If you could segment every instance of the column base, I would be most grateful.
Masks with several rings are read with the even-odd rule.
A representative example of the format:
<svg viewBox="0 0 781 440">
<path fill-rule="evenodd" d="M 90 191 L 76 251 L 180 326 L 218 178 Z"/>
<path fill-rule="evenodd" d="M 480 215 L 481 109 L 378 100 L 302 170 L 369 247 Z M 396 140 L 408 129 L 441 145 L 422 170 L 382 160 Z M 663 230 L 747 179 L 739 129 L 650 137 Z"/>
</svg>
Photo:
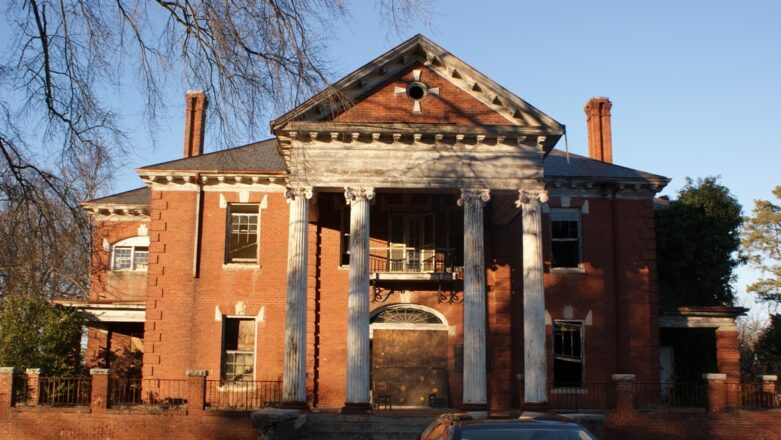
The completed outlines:
<svg viewBox="0 0 781 440">
<path fill-rule="evenodd" d="M 346 402 L 339 412 L 342 414 L 371 414 L 373 411 L 373 406 L 369 403 L 356 403 Z"/>
<path fill-rule="evenodd" d="M 464 411 L 469 412 L 480 412 L 489 410 L 489 405 L 486 403 L 463 403 L 460 408 Z"/>
<path fill-rule="evenodd" d="M 524 411 L 537 412 L 548 412 L 551 408 L 549 402 L 524 402 L 523 407 Z"/>
<path fill-rule="evenodd" d="M 295 409 L 304 411 L 308 411 L 309 407 L 308 408 L 307 402 L 295 401 L 284 401 L 280 404 L 279 408 L 286 409 Z"/>
</svg>

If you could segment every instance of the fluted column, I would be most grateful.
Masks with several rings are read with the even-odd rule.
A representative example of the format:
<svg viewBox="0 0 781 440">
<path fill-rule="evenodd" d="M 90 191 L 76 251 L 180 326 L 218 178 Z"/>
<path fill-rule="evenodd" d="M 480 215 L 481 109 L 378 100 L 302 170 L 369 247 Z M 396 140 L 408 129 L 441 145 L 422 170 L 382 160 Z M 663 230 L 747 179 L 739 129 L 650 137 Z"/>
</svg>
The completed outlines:
<svg viewBox="0 0 781 440">
<path fill-rule="evenodd" d="M 464 409 L 487 409 L 486 364 L 486 311 L 485 288 L 483 206 L 490 198 L 490 192 L 486 190 L 463 190 L 458 204 L 464 208 L 464 305 L 463 328 L 464 334 L 463 401 Z"/>
<path fill-rule="evenodd" d="M 541 204 L 547 202 L 548 198 L 547 191 L 532 191 L 520 190 L 517 204 L 522 207 L 523 244 L 524 328 L 524 400 L 527 407 L 543 407 L 547 405 L 547 367 L 545 323 L 545 309 L 542 244 L 541 209 Z"/>
<path fill-rule="evenodd" d="M 312 196 L 312 189 L 308 187 L 287 188 L 286 195 L 289 206 L 289 230 L 285 333 L 284 369 L 283 374 L 283 400 L 286 407 L 306 407 L 306 351 L 307 273 L 309 200 Z"/>
<path fill-rule="evenodd" d="M 370 202 L 374 195 L 374 188 L 347 188 L 345 192 L 346 201 L 350 206 L 350 241 L 349 246 L 350 254 L 349 277 L 348 308 L 347 363 L 346 392 L 346 401 L 343 411 L 367 411 L 371 409 L 369 402 L 370 348 L 369 343 L 369 294 L 370 284 L 369 261 L 370 213 Z"/>
</svg>

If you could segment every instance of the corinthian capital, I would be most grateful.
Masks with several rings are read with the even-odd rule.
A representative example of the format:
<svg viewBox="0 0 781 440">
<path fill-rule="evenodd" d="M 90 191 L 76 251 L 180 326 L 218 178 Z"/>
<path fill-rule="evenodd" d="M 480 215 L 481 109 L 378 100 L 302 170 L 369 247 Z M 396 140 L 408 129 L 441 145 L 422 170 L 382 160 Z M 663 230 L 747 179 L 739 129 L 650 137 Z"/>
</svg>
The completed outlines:
<svg viewBox="0 0 781 440">
<path fill-rule="evenodd" d="M 346 187 L 345 190 L 345 195 L 346 203 L 349 204 L 359 199 L 373 200 L 375 193 L 373 187 Z"/>
<path fill-rule="evenodd" d="M 296 199 L 303 198 L 308 200 L 312 198 L 313 194 L 312 187 L 302 186 L 304 187 L 290 187 L 286 188 L 285 195 L 288 203 Z"/>
<path fill-rule="evenodd" d="M 519 192 L 519 196 L 515 203 L 516 207 L 520 207 L 524 204 L 533 201 L 538 201 L 541 203 L 546 203 L 548 200 L 548 192 L 545 190 L 525 190 L 523 189 L 518 191 Z"/>
<path fill-rule="evenodd" d="M 490 190 L 486 189 L 461 189 L 461 197 L 457 201 L 458 206 L 463 206 L 467 203 L 478 202 L 482 204 L 487 203 L 490 199 Z"/>
</svg>

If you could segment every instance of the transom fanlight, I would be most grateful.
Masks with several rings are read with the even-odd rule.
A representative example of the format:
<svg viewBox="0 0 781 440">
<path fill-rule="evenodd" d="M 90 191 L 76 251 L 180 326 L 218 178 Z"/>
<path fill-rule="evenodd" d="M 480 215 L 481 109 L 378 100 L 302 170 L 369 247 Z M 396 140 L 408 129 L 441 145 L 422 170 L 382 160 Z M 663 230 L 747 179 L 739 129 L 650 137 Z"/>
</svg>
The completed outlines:
<svg viewBox="0 0 781 440">
<path fill-rule="evenodd" d="M 442 322 L 437 316 L 427 311 L 411 307 L 392 307 L 376 315 L 372 321 L 374 323 L 396 323 L 419 324 L 441 324 Z"/>
</svg>

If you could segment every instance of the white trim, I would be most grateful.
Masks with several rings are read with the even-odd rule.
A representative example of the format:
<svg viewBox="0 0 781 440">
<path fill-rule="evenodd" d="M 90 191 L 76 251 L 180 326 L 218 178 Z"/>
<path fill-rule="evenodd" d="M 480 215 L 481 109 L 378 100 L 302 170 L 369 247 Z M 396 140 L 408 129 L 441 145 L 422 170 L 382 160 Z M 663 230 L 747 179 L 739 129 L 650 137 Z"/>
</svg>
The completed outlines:
<svg viewBox="0 0 781 440">
<path fill-rule="evenodd" d="M 112 247 L 117 246 L 126 246 L 149 247 L 150 243 L 150 239 L 149 236 L 135 236 L 120 240 L 116 242 L 111 245 Z"/>
<path fill-rule="evenodd" d="M 369 336 L 372 340 L 374 329 L 381 330 L 416 330 L 439 331 L 449 331 L 448 321 L 443 314 L 436 310 L 422 305 L 407 303 L 401 304 L 391 304 L 380 307 L 370 312 L 370 317 Z M 437 317 L 441 322 L 440 324 L 426 323 L 372 323 L 371 320 L 381 313 L 394 308 L 404 308 L 420 310 L 431 314 Z"/>
</svg>

